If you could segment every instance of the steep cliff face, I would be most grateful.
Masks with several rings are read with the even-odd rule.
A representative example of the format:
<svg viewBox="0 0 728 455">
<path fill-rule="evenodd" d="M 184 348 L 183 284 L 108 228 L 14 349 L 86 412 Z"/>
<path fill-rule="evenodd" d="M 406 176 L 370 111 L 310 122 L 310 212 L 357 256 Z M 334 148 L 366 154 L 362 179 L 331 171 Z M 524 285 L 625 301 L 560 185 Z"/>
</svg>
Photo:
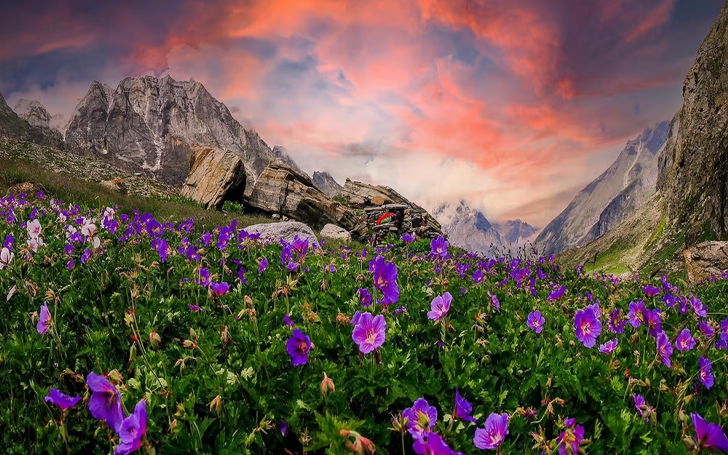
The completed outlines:
<svg viewBox="0 0 728 455">
<path fill-rule="evenodd" d="M 343 187 L 327 172 L 322 172 L 314 171 L 312 179 L 314 185 L 326 195 L 332 198 L 340 194 Z"/>
<path fill-rule="evenodd" d="M 167 183 L 181 185 L 188 175 L 190 158 L 194 147 L 207 147 L 233 153 L 243 159 L 248 183 L 247 194 L 251 193 L 253 184 L 269 163 L 276 161 L 276 156 L 255 131 L 245 129 L 235 120 L 227 107 L 210 95 L 203 85 L 193 80 L 179 82 L 168 76 L 161 79 L 146 76 L 138 78 L 127 78 L 121 81 L 115 90 L 97 82 L 92 83 L 87 94 L 78 105 L 66 132 L 66 141 L 74 147 L 90 150 L 97 155 L 120 163 L 131 169 L 146 172 Z"/>
<path fill-rule="evenodd" d="M 509 249 L 514 250 L 524 245 L 534 237 L 539 230 L 520 220 L 512 220 L 501 223 L 490 223 L 483 213 L 470 207 L 465 200 L 461 200 L 458 204 L 442 203 L 433 212 L 433 216 L 439 221 L 452 244 L 473 253 L 489 256 L 495 254 L 499 250 Z"/>
<path fill-rule="evenodd" d="M 645 129 L 640 135 L 633 140 L 629 141 L 616 160 L 606 171 L 581 191 L 560 215 L 548 224 L 538 236 L 536 242 L 548 252 L 559 252 L 586 243 L 613 228 L 631 215 L 655 192 L 658 169 L 658 154 L 665 145 L 670 125 L 665 121 Z"/>
<path fill-rule="evenodd" d="M 38 144 L 63 149 L 65 146 L 59 134 L 54 134 L 49 130 L 31 124 L 26 120 L 17 115 L 17 113 L 10 108 L 1 93 L 0 96 L 0 137 L 4 137 L 9 138 L 32 142 Z"/>
<path fill-rule="evenodd" d="M 657 187 L 665 202 L 665 213 L 669 225 L 678 229 L 687 225 L 699 226 L 701 231 L 686 237 L 687 246 L 702 238 L 728 239 L 727 225 L 728 221 L 728 121 L 728 4 L 726 2 L 699 49 L 694 65 L 688 72 L 683 84 L 683 105 L 673 121 L 677 134 L 674 142 L 667 148 L 660 161 Z"/>
</svg>

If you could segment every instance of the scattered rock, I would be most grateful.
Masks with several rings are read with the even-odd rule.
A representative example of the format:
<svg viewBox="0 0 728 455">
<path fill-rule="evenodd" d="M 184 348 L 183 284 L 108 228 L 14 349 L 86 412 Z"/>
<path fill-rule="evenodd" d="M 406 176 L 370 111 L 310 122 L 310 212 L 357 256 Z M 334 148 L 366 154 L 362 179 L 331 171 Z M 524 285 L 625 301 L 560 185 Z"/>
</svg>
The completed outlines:
<svg viewBox="0 0 728 455">
<path fill-rule="evenodd" d="M 338 239 L 346 241 L 351 241 L 351 234 L 346 230 L 340 227 L 333 224 L 326 224 L 320 232 L 321 238 L 332 239 Z"/>
<path fill-rule="evenodd" d="M 328 223 L 333 223 L 348 229 L 354 228 L 356 221 L 356 216 L 352 210 L 330 199 L 314 186 L 310 178 L 306 175 L 298 172 L 283 163 L 271 163 L 258 178 L 253 190 L 247 200 L 248 205 L 256 209 L 271 213 L 277 213 L 284 217 L 289 217 L 306 223 L 318 230 Z"/>
<path fill-rule="evenodd" d="M 271 215 L 271 218 L 274 219 L 278 220 L 281 219 L 281 215 L 276 213 L 275 213 Z"/>
<path fill-rule="evenodd" d="M 111 180 L 107 180 L 100 182 L 100 185 L 107 189 L 123 194 L 127 194 L 127 187 L 123 179 L 119 178 L 116 178 Z"/>
<path fill-rule="evenodd" d="M 728 270 L 728 242 L 724 241 L 708 241 L 687 249 L 683 251 L 688 278 L 693 283 L 709 280 L 712 276 L 721 277 L 723 271 Z"/>
<path fill-rule="evenodd" d="M 270 223 L 258 224 L 246 227 L 244 230 L 251 234 L 260 233 L 262 238 L 269 238 L 277 241 L 282 239 L 288 242 L 292 242 L 296 236 L 309 239 L 309 244 L 319 243 L 312 229 L 306 224 L 299 222 L 278 222 L 276 223 Z"/>
<path fill-rule="evenodd" d="M 385 199 L 381 196 L 375 196 L 371 199 L 371 203 L 376 206 L 381 206 L 385 204 Z"/>
<path fill-rule="evenodd" d="M 198 148 L 190 159 L 190 172 L 182 189 L 182 195 L 198 202 L 208 208 L 220 208 L 225 200 L 237 201 L 242 200 L 246 182 L 245 168 L 242 160 L 238 155 L 228 152 L 206 148 Z"/>
<path fill-rule="evenodd" d="M 282 216 L 282 221 L 287 222 L 285 221 L 289 221 L 289 218 L 286 216 Z"/>
</svg>

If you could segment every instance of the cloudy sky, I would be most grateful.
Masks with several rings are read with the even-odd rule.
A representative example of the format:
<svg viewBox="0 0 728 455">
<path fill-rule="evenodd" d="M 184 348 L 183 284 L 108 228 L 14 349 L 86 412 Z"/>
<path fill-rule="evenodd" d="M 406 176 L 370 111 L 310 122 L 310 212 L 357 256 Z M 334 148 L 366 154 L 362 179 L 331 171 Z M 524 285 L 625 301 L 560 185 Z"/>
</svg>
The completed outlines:
<svg viewBox="0 0 728 455">
<path fill-rule="evenodd" d="M 21 97 L 40 100 L 51 113 L 70 113 L 93 79 L 116 87 L 123 77 L 148 74 L 202 82 L 213 96 L 224 102 L 242 124 L 254 128 L 269 145 L 284 145 L 305 171 L 328 170 L 341 183 L 346 177 L 390 186 L 429 208 L 444 200 L 466 199 L 494 221 L 519 217 L 541 228 L 560 212 L 580 189 L 606 169 L 627 141 L 651 123 L 671 118 L 681 103 L 682 81 L 703 38 L 724 1 L 720 0 L 189 0 L 26 0 L 4 5 L 0 25 L 0 90 L 11 106 Z"/>
</svg>

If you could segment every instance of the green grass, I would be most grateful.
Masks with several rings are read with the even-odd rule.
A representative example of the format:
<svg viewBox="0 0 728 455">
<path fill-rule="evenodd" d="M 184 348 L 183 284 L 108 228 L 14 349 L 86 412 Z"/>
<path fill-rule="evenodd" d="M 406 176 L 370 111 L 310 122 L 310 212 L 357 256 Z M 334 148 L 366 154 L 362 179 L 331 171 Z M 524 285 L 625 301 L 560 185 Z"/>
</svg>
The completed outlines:
<svg viewBox="0 0 728 455">
<path fill-rule="evenodd" d="M 46 170 L 29 161 L 0 159 L 0 194 L 4 195 L 11 186 L 25 182 L 30 182 L 42 185 L 48 195 L 66 202 L 73 202 L 83 206 L 98 209 L 108 206 L 118 206 L 121 213 L 130 213 L 135 209 L 144 212 L 154 213 L 158 220 L 177 222 L 191 218 L 196 219 L 196 226 L 208 229 L 224 224 L 229 224 L 233 219 L 237 219 L 239 226 L 243 227 L 255 224 L 273 222 L 269 217 L 237 213 L 228 213 L 212 210 L 206 210 L 194 201 L 182 197 L 162 198 L 144 198 L 112 191 L 96 183 L 83 180 L 66 173 L 57 173 Z"/>
</svg>

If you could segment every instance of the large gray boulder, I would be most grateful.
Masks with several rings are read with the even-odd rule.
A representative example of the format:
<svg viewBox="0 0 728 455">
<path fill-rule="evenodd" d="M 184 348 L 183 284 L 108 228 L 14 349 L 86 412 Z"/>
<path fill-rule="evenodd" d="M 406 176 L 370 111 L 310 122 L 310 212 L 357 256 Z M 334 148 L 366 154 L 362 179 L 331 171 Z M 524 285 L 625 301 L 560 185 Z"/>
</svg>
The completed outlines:
<svg viewBox="0 0 728 455">
<path fill-rule="evenodd" d="M 259 233 L 262 239 L 270 239 L 274 241 L 278 241 L 282 239 L 287 242 L 292 242 L 297 235 L 300 238 L 308 238 L 309 244 L 318 243 L 318 240 L 312 229 L 304 223 L 291 221 L 282 222 L 258 224 L 246 227 L 244 230 L 251 234 Z"/>
<path fill-rule="evenodd" d="M 310 178 L 306 175 L 297 171 L 282 163 L 273 163 L 267 167 L 259 177 L 251 194 L 246 199 L 247 204 L 256 209 L 269 213 L 278 214 L 305 222 L 318 230 L 328 223 L 336 224 L 350 230 L 357 224 L 357 216 L 353 211 L 341 204 L 330 199 L 314 186 Z"/>
<path fill-rule="evenodd" d="M 220 208 L 225 200 L 242 201 L 246 182 L 245 168 L 242 160 L 239 156 L 229 152 L 207 148 L 200 148 L 195 151 L 190 160 L 190 171 L 182 189 L 182 195 L 198 202 L 208 208 Z"/>
<path fill-rule="evenodd" d="M 321 229 L 320 234 L 322 238 L 339 240 L 350 241 L 352 240 L 351 234 L 347 230 L 333 224 L 327 224 Z"/>
<path fill-rule="evenodd" d="M 728 242 L 722 241 L 708 241 L 696 245 L 683 251 L 686 269 L 689 280 L 694 283 L 708 280 L 713 276 L 720 278 L 723 271 L 728 271 Z"/>
</svg>

